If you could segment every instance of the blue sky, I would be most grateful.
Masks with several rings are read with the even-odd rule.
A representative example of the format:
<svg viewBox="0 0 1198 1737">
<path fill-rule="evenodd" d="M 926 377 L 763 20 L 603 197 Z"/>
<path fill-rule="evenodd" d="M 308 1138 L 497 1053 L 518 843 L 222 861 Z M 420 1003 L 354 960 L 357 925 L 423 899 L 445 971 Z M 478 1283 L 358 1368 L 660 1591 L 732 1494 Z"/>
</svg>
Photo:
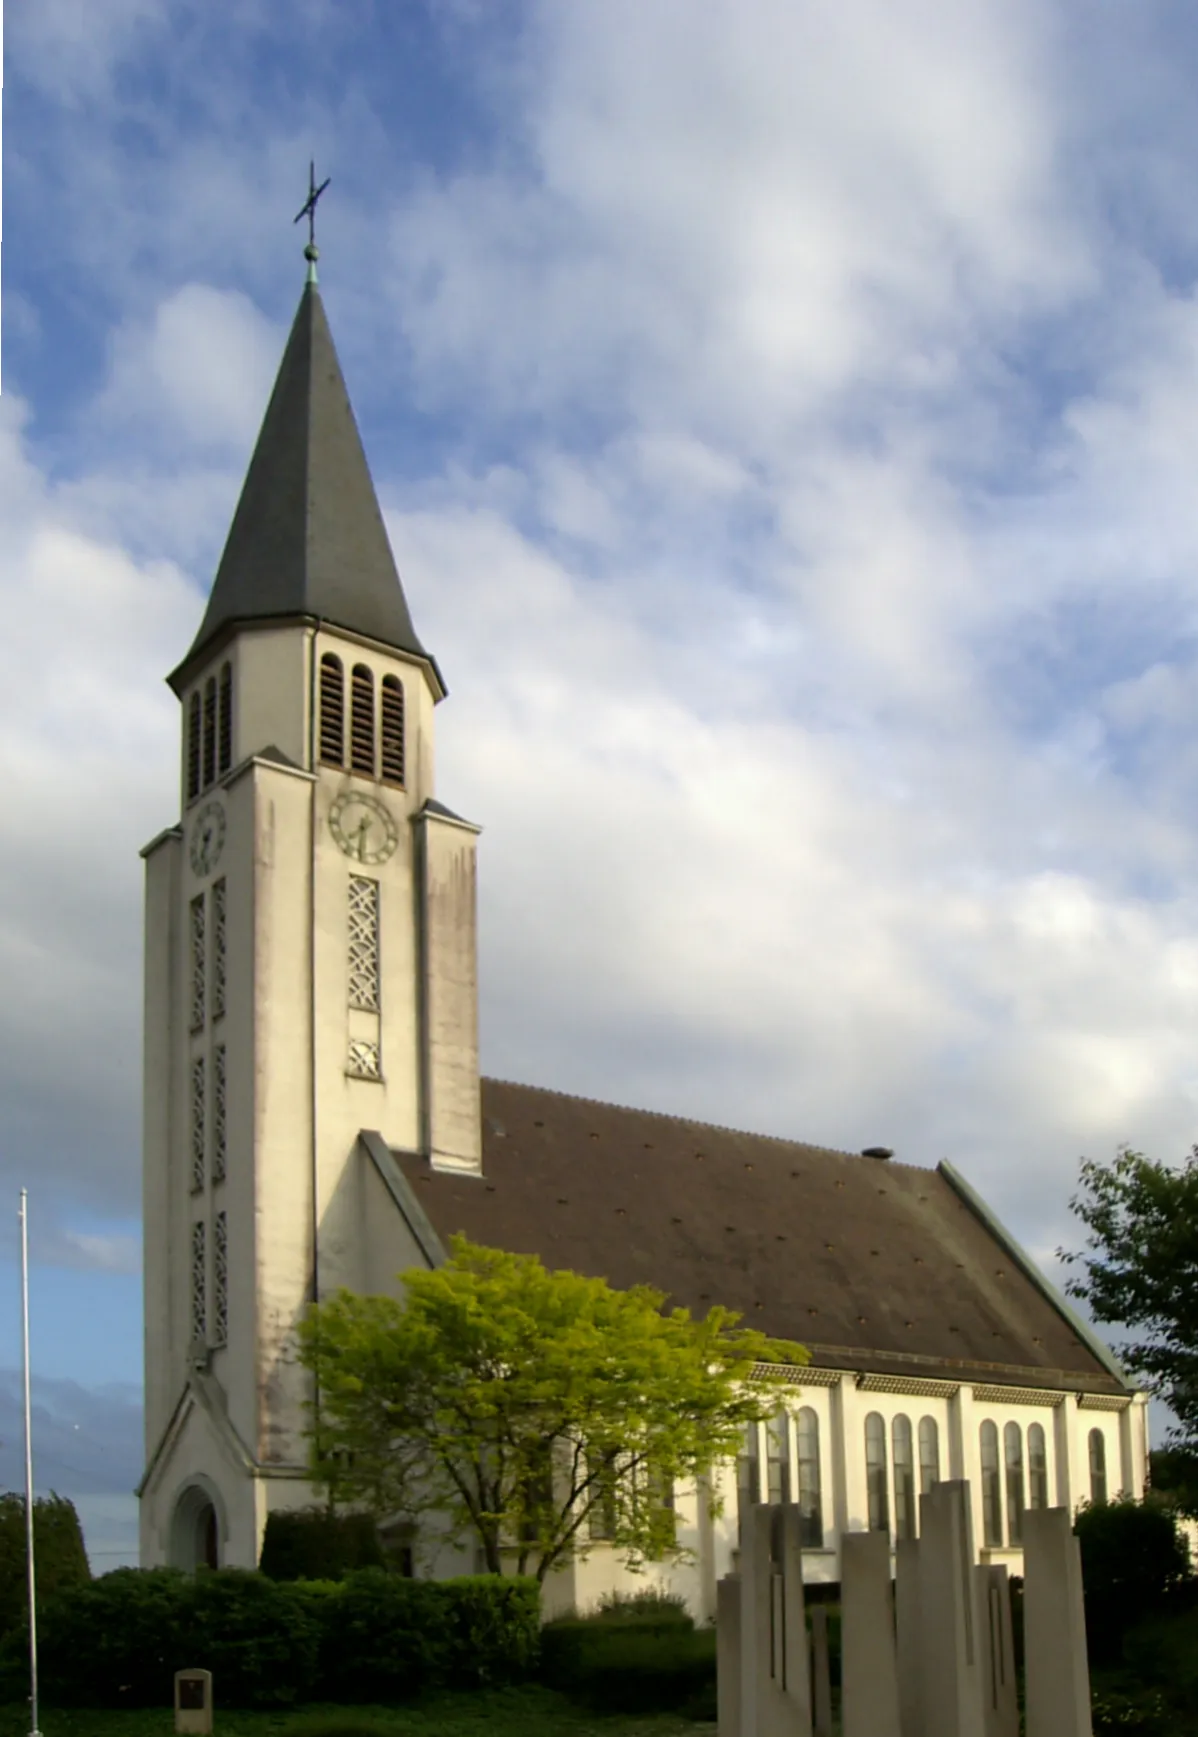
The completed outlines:
<svg viewBox="0 0 1198 1737">
<path fill-rule="evenodd" d="M 0 1225 L 0 1479 L 12 1480 L 16 1190 L 31 1188 L 42 1482 L 79 1497 L 104 1566 L 127 1548 L 137 1463 L 140 846 L 173 818 L 177 716 L 163 679 L 192 638 L 299 289 L 307 160 L 333 180 L 320 212 L 321 284 L 418 628 L 451 684 L 438 724 L 439 793 L 480 822 L 483 1061 L 491 1073 L 855 1149 L 881 1140 L 915 1163 L 951 1157 L 1044 1264 L 1077 1233 L 1067 1207 L 1079 1155 L 1109 1156 L 1123 1139 L 1166 1159 L 1188 1150 L 1198 1124 L 1198 491 L 1198 208 L 1197 21 L 1181 3 L 871 0 L 836 8 L 809 0 L 405 0 L 245 0 L 232 12 L 189 0 L 42 0 L 8 16 L 0 445 L 0 981 L 0 1173 L 14 1210 Z"/>
</svg>

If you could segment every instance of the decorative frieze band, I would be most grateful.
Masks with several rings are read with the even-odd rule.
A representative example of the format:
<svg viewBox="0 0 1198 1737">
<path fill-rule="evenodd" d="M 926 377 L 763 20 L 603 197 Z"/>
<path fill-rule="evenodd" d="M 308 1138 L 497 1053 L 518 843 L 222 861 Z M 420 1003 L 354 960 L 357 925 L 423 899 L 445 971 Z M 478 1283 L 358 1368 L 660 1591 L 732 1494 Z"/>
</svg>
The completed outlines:
<svg viewBox="0 0 1198 1737">
<path fill-rule="evenodd" d="M 765 1381 L 788 1381 L 798 1386 L 812 1386 L 833 1387 L 841 1381 L 844 1372 L 809 1365 L 805 1366 L 757 1362 L 750 1371 L 750 1379 Z"/>
<path fill-rule="evenodd" d="M 930 1378 L 874 1373 L 863 1373 L 858 1375 L 856 1385 L 861 1390 L 903 1395 L 948 1399 L 953 1397 L 959 1389 L 960 1383 Z"/>
<path fill-rule="evenodd" d="M 1046 1388 L 1017 1387 L 994 1384 L 979 1384 L 972 1387 L 973 1398 L 980 1403 L 1034 1405 L 1054 1408 L 1062 1404 L 1068 1395 L 1058 1390 Z"/>
<path fill-rule="evenodd" d="M 1079 1409 L 1115 1412 L 1121 1412 L 1129 1408 L 1132 1402 L 1131 1396 L 1096 1394 L 1081 1394 L 1078 1398 Z"/>
</svg>

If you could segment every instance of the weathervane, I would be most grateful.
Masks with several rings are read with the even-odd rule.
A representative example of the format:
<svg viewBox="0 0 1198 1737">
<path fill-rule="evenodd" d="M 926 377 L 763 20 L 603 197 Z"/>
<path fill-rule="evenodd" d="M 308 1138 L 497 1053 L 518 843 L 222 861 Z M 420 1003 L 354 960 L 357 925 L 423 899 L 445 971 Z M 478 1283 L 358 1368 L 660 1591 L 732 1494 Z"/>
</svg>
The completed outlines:
<svg viewBox="0 0 1198 1737">
<path fill-rule="evenodd" d="M 314 283 L 316 279 L 315 267 L 319 254 L 314 237 L 314 227 L 316 206 L 319 199 L 330 183 L 331 178 L 327 178 L 317 187 L 315 180 L 314 161 L 310 161 L 309 191 L 307 200 L 293 221 L 297 223 L 306 216 L 308 220 L 309 238 L 304 250 L 304 256 L 309 264 L 308 281 Z"/>
</svg>

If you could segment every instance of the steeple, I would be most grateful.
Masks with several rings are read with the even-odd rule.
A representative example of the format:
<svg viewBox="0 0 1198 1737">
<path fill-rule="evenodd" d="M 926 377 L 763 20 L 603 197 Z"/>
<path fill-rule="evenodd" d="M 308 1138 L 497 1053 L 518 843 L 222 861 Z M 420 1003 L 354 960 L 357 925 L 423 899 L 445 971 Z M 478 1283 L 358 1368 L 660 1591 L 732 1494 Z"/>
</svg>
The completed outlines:
<svg viewBox="0 0 1198 1737">
<path fill-rule="evenodd" d="M 413 627 L 314 274 L 310 274 L 299 304 L 199 633 L 171 682 L 178 692 L 196 658 L 233 624 L 279 619 L 316 618 L 401 651 L 428 658 Z"/>
</svg>

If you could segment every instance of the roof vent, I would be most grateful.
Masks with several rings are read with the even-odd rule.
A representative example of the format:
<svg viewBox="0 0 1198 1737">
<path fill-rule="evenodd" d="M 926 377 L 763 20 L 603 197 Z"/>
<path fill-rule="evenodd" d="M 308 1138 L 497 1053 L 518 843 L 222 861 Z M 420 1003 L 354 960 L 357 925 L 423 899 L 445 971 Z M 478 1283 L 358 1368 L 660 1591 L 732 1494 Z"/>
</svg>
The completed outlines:
<svg viewBox="0 0 1198 1737">
<path fill-rule="evenodd" d="M 893 1149 L 880 1146 L 873 1146 L 862 1149 L 861 1156 L 881 1161 L 886 1161 L 894 1157 Z"/>
</svg>

